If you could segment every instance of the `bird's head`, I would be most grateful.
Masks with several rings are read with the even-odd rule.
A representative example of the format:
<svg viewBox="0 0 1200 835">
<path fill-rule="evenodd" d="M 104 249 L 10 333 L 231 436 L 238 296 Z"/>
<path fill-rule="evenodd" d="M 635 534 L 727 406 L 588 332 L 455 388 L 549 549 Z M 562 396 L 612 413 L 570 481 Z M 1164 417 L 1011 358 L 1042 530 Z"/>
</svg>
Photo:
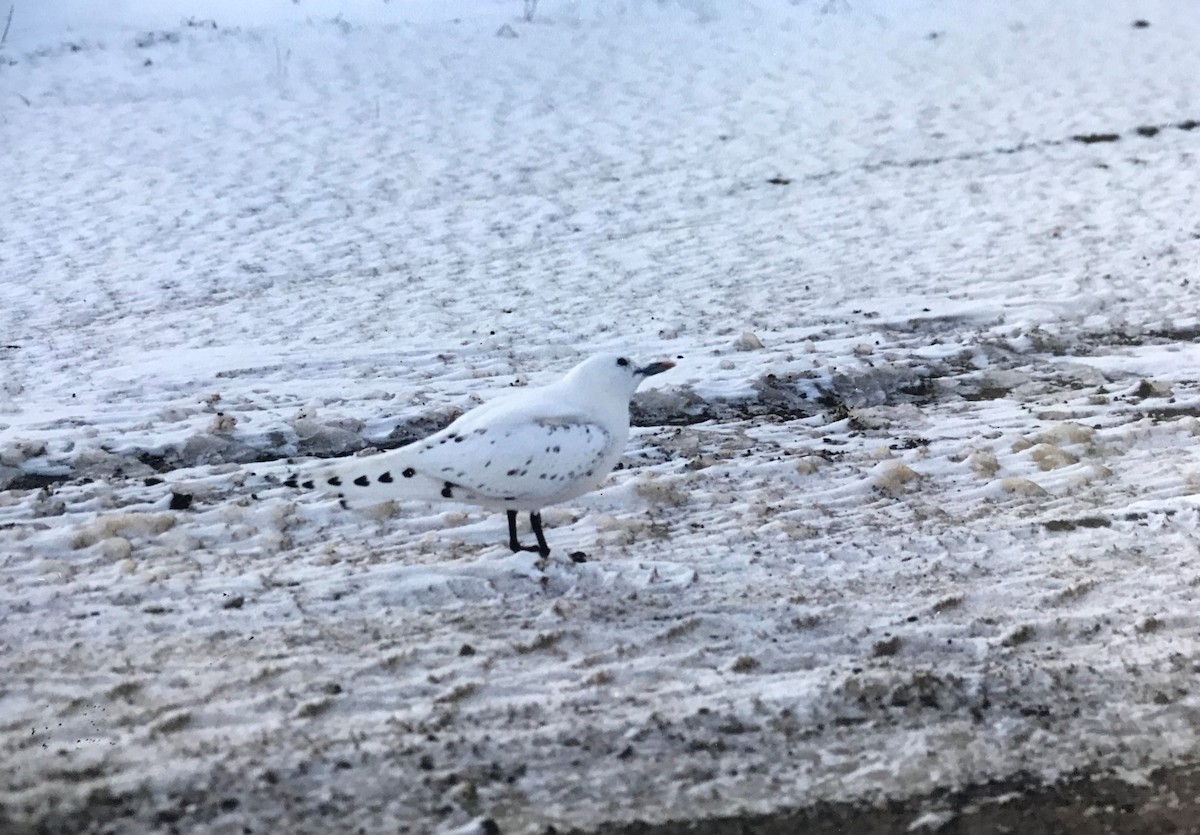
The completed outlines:
<svg viewBox="0 0 1200 835">
<path fill-rule="evenodd" d="M 643 366 L 626 356 L 614 354 L 600 354 L 585 360 L 570 371 L 566 378 L 571 384 L 582 387 L 596 395 L 615 398 L 622 397 L 627 401 L 646 377 L 661 373 L 673 368 L 675 364 L 669 361 L 656 361 Z"/>
</svg>

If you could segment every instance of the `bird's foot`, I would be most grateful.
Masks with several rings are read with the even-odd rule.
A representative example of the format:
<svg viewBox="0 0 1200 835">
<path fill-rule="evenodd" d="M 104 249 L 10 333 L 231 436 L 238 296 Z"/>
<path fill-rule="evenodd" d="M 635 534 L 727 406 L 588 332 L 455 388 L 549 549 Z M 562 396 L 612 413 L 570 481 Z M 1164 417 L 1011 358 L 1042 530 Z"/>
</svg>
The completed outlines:
<svg viewBox="0 0 1200 835">
<path fill-rule="evenodd" d="M 514 553 L 523 551 L 537 553 L 543 562 L 549 556 L 550 550 L 546 542 L 542 527 L 540 513 L 530 513 L 531 525 L 538 541 L 536 546 L 522 546 L 517 539 L 516 519 L 517 515 L 515 511 L 508 511 L 509 545 Z"/>
</svg>

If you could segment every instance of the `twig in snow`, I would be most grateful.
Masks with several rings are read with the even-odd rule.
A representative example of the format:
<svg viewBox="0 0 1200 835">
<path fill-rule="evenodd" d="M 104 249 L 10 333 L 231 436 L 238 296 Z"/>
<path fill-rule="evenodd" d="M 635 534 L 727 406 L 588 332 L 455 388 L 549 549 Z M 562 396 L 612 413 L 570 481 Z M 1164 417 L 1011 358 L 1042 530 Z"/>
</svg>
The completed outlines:
<svg viewBox="0 0 1200 835">
<path fill-rule="evenodd" d="M 16 5 L 11 3 L 9 12 L 7 16 L 6 23 L 2 34 L 0 34 L 0 47 L 2 47 L 8 35 Z"/>
</svg>

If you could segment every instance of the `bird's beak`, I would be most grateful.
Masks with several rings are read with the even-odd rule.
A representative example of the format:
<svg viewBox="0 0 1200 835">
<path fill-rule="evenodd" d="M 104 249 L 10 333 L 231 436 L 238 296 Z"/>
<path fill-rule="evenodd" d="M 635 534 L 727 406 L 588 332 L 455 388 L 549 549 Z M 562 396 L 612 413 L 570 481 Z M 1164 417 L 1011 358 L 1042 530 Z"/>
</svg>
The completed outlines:
<svg viewBox="0 0 1200 835">
<path fill-rule="evenodd" d="M 637 370 L 637 374 L 646 377 L 658 374 L 667 371 L 675 366 L 675 362 L 665 361 L 660 361 L 651 363 Z"/>
</svg>

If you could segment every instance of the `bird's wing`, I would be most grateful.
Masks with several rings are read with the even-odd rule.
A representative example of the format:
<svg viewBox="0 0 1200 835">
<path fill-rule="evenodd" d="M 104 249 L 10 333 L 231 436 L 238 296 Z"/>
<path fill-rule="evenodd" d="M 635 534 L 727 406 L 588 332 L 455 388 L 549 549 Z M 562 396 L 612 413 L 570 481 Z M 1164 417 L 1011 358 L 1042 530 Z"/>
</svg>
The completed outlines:
<svg viewBox="0 0 1200 835">
<path fill-rule="evenodd" d="M 323 488 L 332 476 L 341 495 L 352 506 L 379 502 L 392 498 L 440 497 L 487 504 L 513 503 L 528 507 L 562 494 L 578 481 L 603 477 L 597 469 L 611 452 L 615 439 L 601 424 L 579 417 L 530 418 L 522 415 L 481 426 L 452 427 L 394 452 L 357 459 L 331 469 L 317 479 Z"/>
</svg>

